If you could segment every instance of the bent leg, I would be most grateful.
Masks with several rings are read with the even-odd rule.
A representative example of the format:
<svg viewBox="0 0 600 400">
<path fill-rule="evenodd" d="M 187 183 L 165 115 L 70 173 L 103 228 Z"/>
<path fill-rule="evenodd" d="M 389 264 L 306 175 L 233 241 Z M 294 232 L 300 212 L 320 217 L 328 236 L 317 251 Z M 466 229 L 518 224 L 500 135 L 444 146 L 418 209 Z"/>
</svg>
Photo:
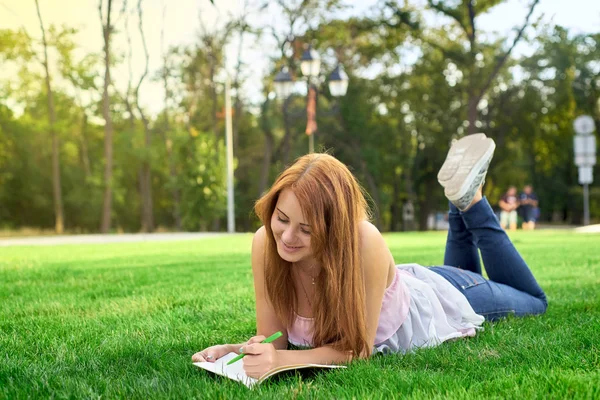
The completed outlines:
<svg viewBox="0 0 600 400">
<path fill-rule="evenodd" d="M 479 253 L 473 235 L 466 227 L 457 207 L 450 203 L 449 218 L 449 227 L 444 258 L 444 265 L 452 266 L 471 271 L 481 274 L 481 269 Z"/>
<path fill-rule="evenodd" d="M 505 231 L 501 228 L 495 215 L 485 196 L 483 199 L 461 214 L 466 227 L 473 235 L 476 243 L 481 252 L 485 269 L 490 280 L 500 284 L 507 285 L 517 290 L 528 294 L 546 302 L 545 294 L 537 282 L 529 268 L 510 240 Z"/>
<path fill-rule="evenodd" d="M 476 313 L 483 316 L 487 320 L 492 321 L 510 315 L 521 316 L 541 314 L 545 312 L 547 307 L 547 303 L 545 297 L 543 299 L 519 290 L 507 285 L 487 280 L 479 274 L 448 266 L 439 266 L 429 268 L 443 277 L 447 280 L 462 293 L 463 293 Z"/>
</svg>

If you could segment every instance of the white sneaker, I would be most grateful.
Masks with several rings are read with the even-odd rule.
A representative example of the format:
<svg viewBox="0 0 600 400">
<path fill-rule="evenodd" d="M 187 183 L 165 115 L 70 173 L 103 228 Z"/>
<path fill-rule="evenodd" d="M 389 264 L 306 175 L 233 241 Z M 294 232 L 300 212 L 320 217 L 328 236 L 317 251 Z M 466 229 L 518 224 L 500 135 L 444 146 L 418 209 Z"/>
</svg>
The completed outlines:
<svg viewBox="0 0 600 400">
<path fill-rule="evenodd" d="M 452 144 L 445 161 L 438 174 L 438 181 L 445 189 L 445 194 L 447 198 L 461 210 L 466 209 L 471 203 L 479 187 L 483 185 L 487 171 L 495 149 L 495 144 L 493 140 L 485 136 L 485 134 L 480 133 L 466 136 Z"/>
</svg>

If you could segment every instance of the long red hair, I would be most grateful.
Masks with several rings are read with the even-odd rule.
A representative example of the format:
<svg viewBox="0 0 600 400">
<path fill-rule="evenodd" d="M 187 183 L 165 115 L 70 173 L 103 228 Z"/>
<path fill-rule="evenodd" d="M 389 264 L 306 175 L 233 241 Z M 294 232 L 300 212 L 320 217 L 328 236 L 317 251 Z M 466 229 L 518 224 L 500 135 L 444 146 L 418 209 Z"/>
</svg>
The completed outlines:
<svg viewBox="0 0 600 400">
<path fill-rule="evenodd" d="M 312 307 L 314 316 L 313 343 L 315 347 L 329 345 L 339 350 L 352 352 L 354 357 L 371 352 L 367 341 L 365 309 L 366 305 L 363 273 L 360 262 L 358 224 L 369 217 L 367 205 L 362 189 L 355 178 L 345 165 L 332 156 L 321 153 L 314 153 L 298 158 L 295 163 L 281 173 L 269 191 L 260 198 L 255 205 L 255 211 L 267 231 L 267 240 L 265 252 L 265 285 L 267 294 L 279 319 L 289 326 L 294 322 L 297 309 L 296 295 L 292 277 L 291 264 L 279 256 L 271 227 L 271 219 L 281 192 L 285 189 L 291 189 L 297 198 L 307 222 L 311 227 L 311 246 L 315 259 L 323 267 L 316 281 L 316 292 Z"/>
</svg>

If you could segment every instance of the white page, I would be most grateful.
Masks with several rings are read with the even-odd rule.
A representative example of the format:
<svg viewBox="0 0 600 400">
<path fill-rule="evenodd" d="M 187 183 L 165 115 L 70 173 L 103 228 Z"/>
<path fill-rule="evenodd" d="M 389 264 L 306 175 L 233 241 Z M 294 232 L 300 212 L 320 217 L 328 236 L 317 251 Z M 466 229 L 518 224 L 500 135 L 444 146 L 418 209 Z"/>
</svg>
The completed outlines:
<svg viewBox="0 0 600 400">
<path fill-rule="evenodd" d="M 246 375 L 243 369 L 243 363 L 241 359 L 230 365 L 225 364 L 238 355 L 233 351 L 214 362 L 201 362 L 193 363 L 194 365 L 212 372 L 219 375 L 241 382 L 250 388 L 257 383 L 257 380 Z"/>
</svg>

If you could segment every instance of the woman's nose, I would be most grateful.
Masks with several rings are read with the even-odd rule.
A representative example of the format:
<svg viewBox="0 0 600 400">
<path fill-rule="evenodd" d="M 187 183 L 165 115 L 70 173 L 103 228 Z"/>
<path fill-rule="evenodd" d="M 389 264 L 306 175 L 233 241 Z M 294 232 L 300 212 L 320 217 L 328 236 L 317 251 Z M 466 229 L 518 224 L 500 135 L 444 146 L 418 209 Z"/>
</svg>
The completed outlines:
<svg viewBox="0 0 600 400">
<path fill-rule="evenodd" d="M 293 243 L 294 235 L 293 229 L 291 227 L 287 227 L 289 228 L 285 229 L 282 235 L 283 240 L 287 243 L 290 244 L 292 244 Z"/>
</svg>

